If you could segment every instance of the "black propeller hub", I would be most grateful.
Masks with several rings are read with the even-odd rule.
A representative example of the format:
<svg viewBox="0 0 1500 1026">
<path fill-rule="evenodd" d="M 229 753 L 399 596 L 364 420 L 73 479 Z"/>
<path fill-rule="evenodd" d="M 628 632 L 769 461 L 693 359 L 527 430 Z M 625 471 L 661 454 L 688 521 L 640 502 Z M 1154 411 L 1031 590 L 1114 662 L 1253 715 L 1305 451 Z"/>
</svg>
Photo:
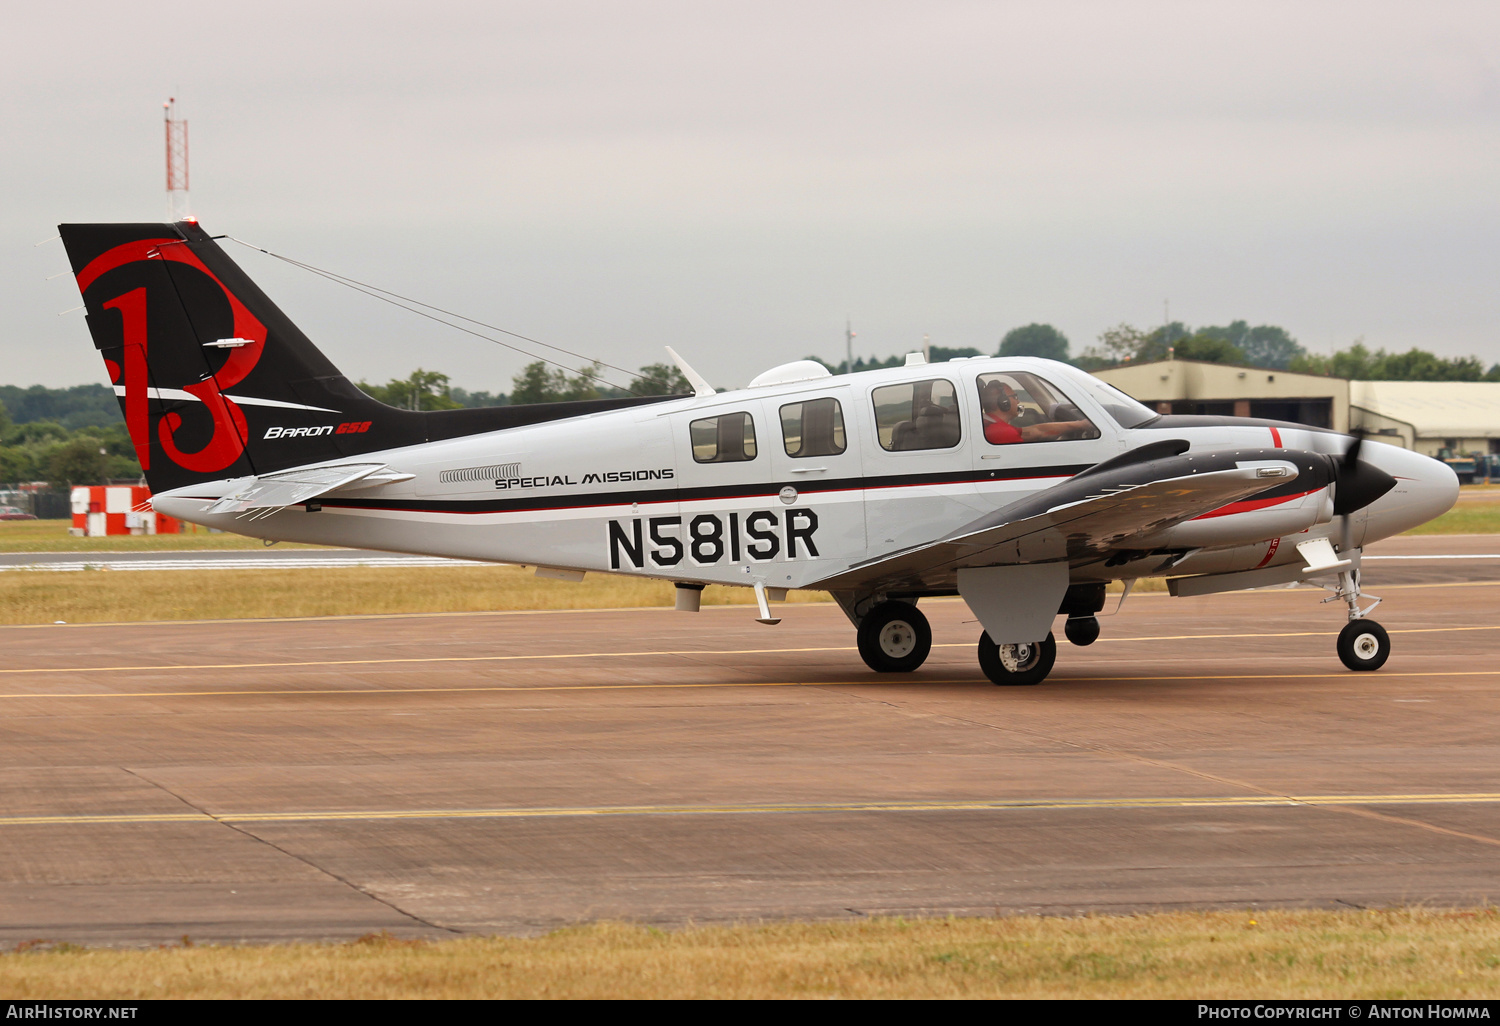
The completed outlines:
<svg viewBox="0 0 1500 1026">
<path fill-rule="evenodd" d="M 1359 452 L 1363 443 L 1363 432 L 1356 432 L 1350 445 L 1342 457 L 1333 457 L 1335 476 L 1334 515 L 1347 515 L 1366 507 L 1380 498 L 1395 486 L 1396 479 L 1381 469 L 1359 459 Z"/>
</svg>

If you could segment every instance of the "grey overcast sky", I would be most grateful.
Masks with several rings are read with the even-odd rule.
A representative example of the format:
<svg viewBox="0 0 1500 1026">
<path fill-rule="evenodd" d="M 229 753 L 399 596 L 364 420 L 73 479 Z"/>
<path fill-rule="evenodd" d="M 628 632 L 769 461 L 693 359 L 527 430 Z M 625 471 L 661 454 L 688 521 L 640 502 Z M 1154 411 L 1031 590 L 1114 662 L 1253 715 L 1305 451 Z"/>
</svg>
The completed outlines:
<svg viewBox="0 0 1500 1026">
<path fill-rule="evenodd" d="M 625 367 L 660 361 L 669 343 L 716 384 L 738 386 L 768 366 L 810 354 L 840 358 L 846 314 L 854 319 L 857 353 L 885 355 L 932 343 L 993 351 L 1005 330 L 1037 320 L 1059 326 L 1079 353 L 1112 324 L 1181 321 L 1279 323 L 1314 351 L 1352 343 L 1500 360 L 1500 5 L 1490 2 L 963 2 L 589 2 L 115 3 L 8 4 L 0 33 L 4 158 L 0 165 L 0 383 L 62 385 L 105 380 L 76 304 L 60 242 L 38 245 L 60 221 L 164 220 L 162 100 L 174 94 L 191 127 L 193 209 L 206 227 Z M 350 377 L 382 381 L 424 366 L 471 390 L 504 390 L 527 358 L 385 306 L 228 242 L 224 245 Z"/>
</svg>

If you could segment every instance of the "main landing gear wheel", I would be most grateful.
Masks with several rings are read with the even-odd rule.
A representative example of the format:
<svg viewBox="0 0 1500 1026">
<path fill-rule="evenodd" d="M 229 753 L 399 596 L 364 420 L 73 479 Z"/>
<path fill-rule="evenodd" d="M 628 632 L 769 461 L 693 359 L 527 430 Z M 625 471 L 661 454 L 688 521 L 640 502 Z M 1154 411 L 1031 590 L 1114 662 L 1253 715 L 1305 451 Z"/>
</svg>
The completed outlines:
<svg viewBox="0 0 1500 1026">
<path fill-rule="evenodd" d="M 857 636 L 859 653 L 868 666 L 875 671 L 884 673 L 913 672 L 921 666 L 930 653 L 933 635 L 927 619 L 912 603 L 887 601 L 874 608 L 861 622 Z"/>
<path fill-rule="evenodd" d="M 1348 669 L 1358 671 L 1370 671 L 1379 669 L 1388 659 L 1391 649 L 1388 634 L 1382 626 L 1372 620 L 1358 619 L 1349 622 L 1340 632 L 1337 644 L 1338 656 Z"/>
<path fill-rule="evenodd" d="M 1056 641 L 1050 632 L 1044 641 L 1029 643 L 996 645 L 985 632 L 978 643 L 978 656 L 981 669 L 994 684 L 1002 686 L 1021 686 L 1038 684 L 1048 676 L 1056 660 Z"/>
</svg>

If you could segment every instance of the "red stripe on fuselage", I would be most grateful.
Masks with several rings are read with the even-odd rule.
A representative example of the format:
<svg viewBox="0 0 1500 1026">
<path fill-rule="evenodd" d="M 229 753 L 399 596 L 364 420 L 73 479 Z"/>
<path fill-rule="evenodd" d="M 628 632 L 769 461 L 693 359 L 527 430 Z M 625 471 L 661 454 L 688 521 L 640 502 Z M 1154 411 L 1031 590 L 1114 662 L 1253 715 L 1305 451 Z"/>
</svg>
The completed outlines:
<svg viewBox="0 0 1500 1026">
<path fill-rule="evenodd" d="M 1274 556 L 1278 549 L 1281 538 L 1278 537 L 1271 540 L 1266 555 L 1257 565 L 1255 569 L 1261 568 L 1267 565 Z"/>
<path fill-rule="evenodd" d="M 1274 427 L 1269 428 L 1271 434 L 1274 446 L 1277 448 L 1283 447 L 1283 443 L 1278 429 Z"/>
<path fill-rule="evenodd" d="M 1320 489 L 1310 489 L 1301 493 L 1271 498 L 1240 500 L 1194 518 L 1198 520 L 1249 512 L 1266 508 L 1299 499 Z"/>
</svg>

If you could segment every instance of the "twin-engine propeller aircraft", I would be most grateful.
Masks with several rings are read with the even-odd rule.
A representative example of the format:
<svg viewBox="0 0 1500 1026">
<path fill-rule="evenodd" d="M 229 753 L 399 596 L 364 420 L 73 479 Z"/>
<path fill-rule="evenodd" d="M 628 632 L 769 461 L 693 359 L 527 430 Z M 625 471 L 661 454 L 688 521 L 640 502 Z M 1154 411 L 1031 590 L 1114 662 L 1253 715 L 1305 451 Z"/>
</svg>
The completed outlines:
<svg viewBox="0 0 1500 1026">
<path fill-rule="evenodd" d="M 1107 582 L 1166 576 L 1172 595 L 1196 595 L 1311 580 L 1348 605 L 1337 653 L 1351 670 L 1377 670 L 1391 651 L 1387 633 L 1367 616 L 1379 600 L 1360 591 L 1361 547 L 1429 520 L 1453 506 L 1459 485 L 1448 466 L 1411 451 L 1290 422 L 1160 415 L 1092 376 L 1060 363 L 1028 358 L 956 360 L 934 365 L 914 353 L 903 367 L 836 376 L 807 360 L 770 369 L 741 390 L 719 393 L 679 361 L 696 394 L 430 412 L 394 410 L 359 392 L 194 222 L 60 226 L 98 347 L 159 511 L 184 520 L 257 537 L 539 566 L 537 573 L 574 580 L 598 571 L 674 581 L 680 609 L 694 611 L 706 583 L 753 587 L 761 623 L 789 588 L 828 590 L 856 628 L 860 655 L 877 672 L 912 672 L 928 656 L 932 633 L 917 604 L 922 597 L 960 594 L 982 626 L 978 663 L 996 685 L 1040 683 L 1055 663 L 1054 617 L 1066 616 L 1065 637 L 1082 646 L 1097 638 Z"/>
</svg>

